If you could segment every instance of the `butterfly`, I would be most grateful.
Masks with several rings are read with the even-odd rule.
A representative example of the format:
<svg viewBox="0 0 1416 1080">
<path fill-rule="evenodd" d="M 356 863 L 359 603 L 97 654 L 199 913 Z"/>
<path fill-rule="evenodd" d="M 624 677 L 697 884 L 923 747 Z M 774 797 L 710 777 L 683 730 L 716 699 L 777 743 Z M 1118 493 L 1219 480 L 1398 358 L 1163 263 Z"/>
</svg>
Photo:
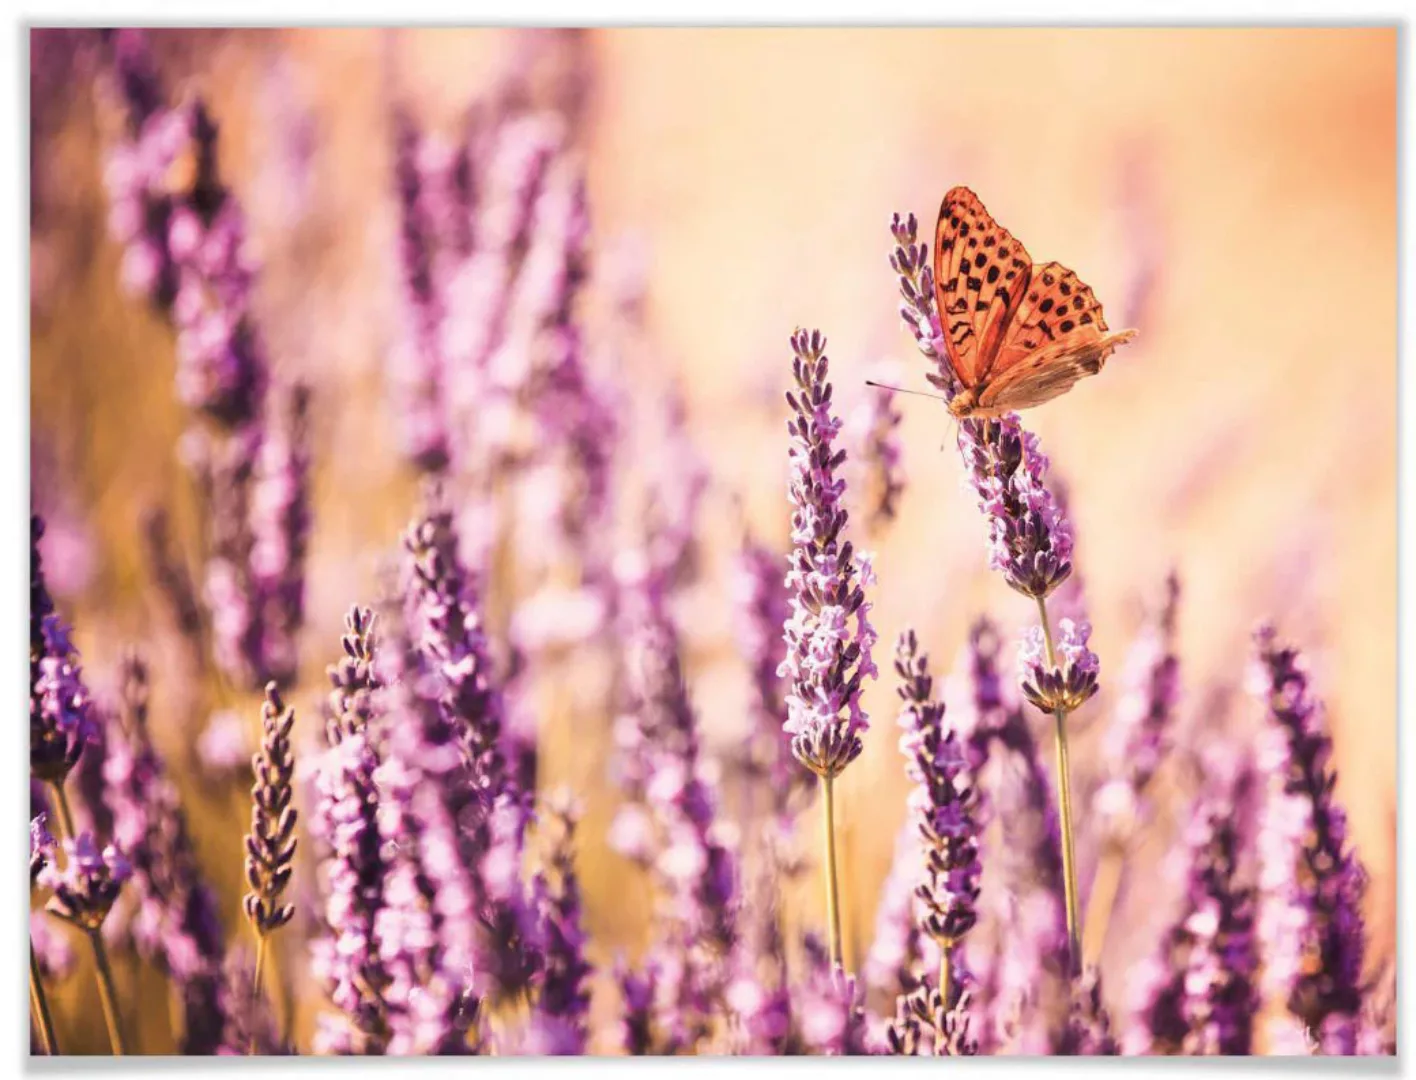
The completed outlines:
<svg viewBox="0 0 1416 1080">
<path fill-rule="evenodd" d="M 934 291 L 948 363 L 960 387 L 948 404 L 954 418 L 996 418 L 1008 412 L 1036 406 L 1064 394 L 1083 377 L 1098 373 L 1114 349 L 1134 338 L 1136 331 L 1108 332 L 1099 301 L 1074 272 L 1053 261 L 1035 267 L 1023 245 L 996 222 L 970 188 L 957 185 L 944 196 L 935 232 Z M 929 381 L 947 391 L 949 379 L 932 374 Z"/>
</svg>

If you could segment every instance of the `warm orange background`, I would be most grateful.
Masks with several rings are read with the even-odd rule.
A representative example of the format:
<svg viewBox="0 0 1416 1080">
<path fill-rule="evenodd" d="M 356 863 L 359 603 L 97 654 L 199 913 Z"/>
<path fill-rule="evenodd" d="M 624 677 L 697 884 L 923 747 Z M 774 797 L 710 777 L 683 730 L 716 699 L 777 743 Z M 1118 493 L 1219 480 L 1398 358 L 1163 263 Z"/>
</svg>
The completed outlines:
<svg viewBox="0 0 1416 1080">
<path fill-rule="evenodd" d="M 1389 954 L 1394 936 L 1396 589 L 1396 30 L 907 30 L 596 30 L 580 41 L 593 78 L 582 124 L 595 232 L 605 251 L 627 236 L 649 257 L 647 312 L 658 365 L 682 374 L 692 426 L 716 476 L 705 514 L 712 536 L 730 537 L 727 496 L 740 491 L 760 528 L 784 533 L 786 337 L 799 323 L 826 331 L 843 400 L 857 396 L 867 360 L 899 358 L 907 385 L 923 387 L 925 366 L 899 322 L 887 224 L 892 210 L 914 210 L 928 233 L 943 190 L 967 182 L 1038 260 L 1059 258 L 1096 289 L 1114 326 L 1138 325 L 1142 335 L 1095 379 L 1028 418 L 1070 489 L 1102 676 L 1117 672 L 1137 611 L 1171 563 L 1184 577 L 1181 634 L 1188 708 L 1242 678 L 1247 632 L 1265 614 L 1309 647 L 1334 730 L 1338 790 L 1374 883 L 1369 900 L 1374 955 Z M 316 380 L 318 471 L 303 701 L 313 704 L 347 603 L 372 595 L 374 559 L 410 513 L 407 480 L 395 458 L 379 380 L 397 290 L 384 99 L 390 71 L 430 126 L 449 125 L 510 52 L 505 31 L 296 31 L 193 35 L 167 62 L 208 93 L 224 132 L 222 151 L 268 262 L 260 299 L 277 368 Z M 33 428 L 93 534 L 93 570 L 80 594 L 62 595 L 90 669 L 102 673 L 124 635 L 147 635 L 154 607 L 143 595 L 134 510 L 144 498 L 182 499 L 169 331 L 117 290 L 117 251 L 103 230 L 97 110 L 82 90 L 51 127 L 37 173 L 46 212 L 36 233 L 32 348 Z M 1026 605 L 985 569 L 982 522 L 964 491 L 941 405 L 902 400 L 909 486 L 898 523 L 877 540 L 882 650 L 909 621 L 946 668 L 979 609 L 1021 622 Z M 904 804 L 889 680 L 869 692 L 878 728 L 841 785 L 849 855 L 848 938 L 862 949 Z M 695 657 L 695 692 L 706 725 L 728 737 L 742 692 L 717 576 L 710 579 Z M 316 198 L 293 227 L 279 216 L 273 123 L 297 104 L 314 118 Z M 586 855 L 591 930 L 606 945 L 633 937 L 635 913 L 618 892 L 622 863 Z M 561 752 L 554 767 L 591 797 L 586 840 L 594 844 L 613 804 L 599 768 Z M 236 908 L 238 803 L 229 804 L 229 828 L 204 827 L 202 841 Z M 1148 306 L 1131 311 L 1135 278 L 1149 266 L 1154 279 Z"/>
</svg>

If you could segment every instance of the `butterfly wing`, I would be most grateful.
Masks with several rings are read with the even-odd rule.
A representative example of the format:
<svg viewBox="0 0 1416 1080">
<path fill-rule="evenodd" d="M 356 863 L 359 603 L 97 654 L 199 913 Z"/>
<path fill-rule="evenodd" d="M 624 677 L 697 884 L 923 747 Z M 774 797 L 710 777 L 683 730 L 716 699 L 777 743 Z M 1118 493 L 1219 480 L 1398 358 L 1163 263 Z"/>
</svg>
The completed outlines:
<svg viewBox="0 0 1416 1080">
<path fill-rule="evenodd" d="M 951 188 L 942 201 L 935 234 L 934 267 L 935 297 L 949 362 L 963 386 L 972 388 L 988 376 L 1008 326 L 1026 291 L 1032 262 L 1024 247 L 993 219 L 976 195 L 967 186 Z"/>
<path fill-rule="evenodd" d="M 1062 395 L 1081 378 L 1098 373 L 1112 352 L 1135 336 L 1135 331 L 1108 332 L 1101 306 L 1090 287 L 1081 282 L 1074 272 L 1053 261 L 1033 268 L 1029 285 L 1009 325 L 988 375 L 988 384 L 979 394 L 980 409 L 1007 411 L 1031 407 Z"/>
</svg>

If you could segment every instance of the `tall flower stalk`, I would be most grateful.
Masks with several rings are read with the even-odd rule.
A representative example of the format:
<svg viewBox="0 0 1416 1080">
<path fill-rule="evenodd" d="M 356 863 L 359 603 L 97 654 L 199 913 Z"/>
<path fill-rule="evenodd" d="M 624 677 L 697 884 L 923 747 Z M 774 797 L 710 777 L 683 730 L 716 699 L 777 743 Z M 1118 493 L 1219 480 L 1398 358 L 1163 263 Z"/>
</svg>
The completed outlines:
<svg viewBox="0 0 1416 1080">
<path fill-rule="evenodd" d="M 860 702 L 863 680 L 878 674 L 870 656 L 877 635 L 867 619 L 869 608 L 863 586 L 874 580 L 870 564 L 843 535 L 849 517 L 843 502 L 846 482 L 838 476 L 847 452 L 833 447 L 842 423 L 833 413 L 824 337 L 817 331 L 798 330 L 792 337 L 795 390 L 785 396 L 794 416 L 789 420 L 793 549 L 789 561 L 790 614 L 783 628 L 788 653 L 778 672 L 789 679 L 785 731 L 791 735 L 794 756 L 822 780 L 824 861 L 830 961 L 840 966 L 842 959 L 835 825 L 834 781 L 861 752 L 868 719 Z"/>
<path fill-rule="evenodd" d="M 1054 715 L 1057 779 L 1071 973 L 1079 975 L 1081 959 L 1067 716 L 1096 691 L 1096 657 L 1085 649 L 1086 625 L 1061 620 L 1062 641 L 1055 641 L 1045 601 L 1072 573 L 1073 535 L 1062 507 L 1044 481 L 1048 465 L 1035 436 L 1023 430 L 1015 413 L 996 420 L 963 420 L 959 426 L 957 445 L 989 526 L 990 564 L 1014 590 L 1036 602 L 1040 626 L 1030 636 L 1025 655 L 1024 693 L 1037 707 Z M 903 219 L 897 213 L 890 224 L 895 244 L 889 263 L 897 274 L 903 303 L 900 314 L 922 353 L 935 363 L 928 380 L 950 398 L 960 389 L 947 357 L 934 300 L 927 245 L 917 241 L 917 221 L 912 214 Z"/>
<path fill-rule="evenodd" d="M 1251 686 L 1269 715 L 1260 751 L 1259 767 L 1270 778 L 1259 825 L 1260 891 L 1258 930 L 1264 953 L 1264 991 L 1280 997 L 1325 1054 L 1355 1054 L 1361 1019 L 1365 934 L 1361 908 L 1367 877 L 1348 841 L 1346 814 L 1333 795 L 1337 776 L 1328 763 L 1333 750 L 1320 702 L 1311 692 L 1306 665 L 1297 649 L 1279 644 L 1273 627 L 1264 625 L 1255 634 L 1256 655 Z"/>
<path fill-rule="evenodd" d="M 260 998 L 270 935 L 291 920 L 295 906 L 280 900 L 291 878 L 296 845 L 294 830 L 299 815 L 292 804 L 294 763 L 290 737 L 295 711 L 285 705 L 274 682 L 267 684 L 261 719 L 263 732 L 260 750 L 252 759 L 255 780 L 252 790 L 252 825 L 246 840 L 245 874 L 248 887 L 243 903 L 245 913 L 258 942 L 252 984 L 253 998 Z"/>
<path fill-rule="evenodd" d="M 907 631 L 897 643 L 895 665 L 903 707 L 900 722 L 907 774 L 915 785 L 910 797 L 910 810 L 925 849 L 924 872 L 915 892 L 922 906 L 922 928 L 938 947 L 940 958 L 937 984 L 938 1006 L 926 1010 L 934 1022 L 935 1052 L 947 1052 L 954 1031 L 966 1025 L 966 1016 L 955 1015 L 947 1023 L 942 1019 L 962 1009 L 961 999 L 966 988 L 966 973 L 962 971 L 957 950 L 976 923 L 981 872 L 978 827 L 974 816 L 976 796 L 963 742 L 954 730 L 944 730 L 945 707 L 933 697 L 933 680 L 913 630 Z"/>
</svg>

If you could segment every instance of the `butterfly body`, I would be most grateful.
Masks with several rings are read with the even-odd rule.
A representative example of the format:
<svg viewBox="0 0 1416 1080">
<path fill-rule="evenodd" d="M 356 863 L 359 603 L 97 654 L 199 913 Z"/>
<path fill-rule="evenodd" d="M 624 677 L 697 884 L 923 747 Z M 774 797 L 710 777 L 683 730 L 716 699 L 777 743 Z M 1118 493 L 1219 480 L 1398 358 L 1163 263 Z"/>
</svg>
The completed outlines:
<svg viewBox="0 0 1416 1080">
<path fill-rule="evenodd" d="M 975 194 L 966 187 L 955 187 L 945 195 L 936 228 L 934 256 L 934 289 L 947 360 L 959 387 L 948 406 L 955 418 L 991 418 L 1044 403 L 1066 392 L 1081 378 L 1099 372 L 1112 352 L 1135 336 L 1135 331 L 1108 332 L 1099 301 L 1072 271 L 1055 262 L 1034 266 L 1025 248 L 990 216 Z"/>
</svg>

